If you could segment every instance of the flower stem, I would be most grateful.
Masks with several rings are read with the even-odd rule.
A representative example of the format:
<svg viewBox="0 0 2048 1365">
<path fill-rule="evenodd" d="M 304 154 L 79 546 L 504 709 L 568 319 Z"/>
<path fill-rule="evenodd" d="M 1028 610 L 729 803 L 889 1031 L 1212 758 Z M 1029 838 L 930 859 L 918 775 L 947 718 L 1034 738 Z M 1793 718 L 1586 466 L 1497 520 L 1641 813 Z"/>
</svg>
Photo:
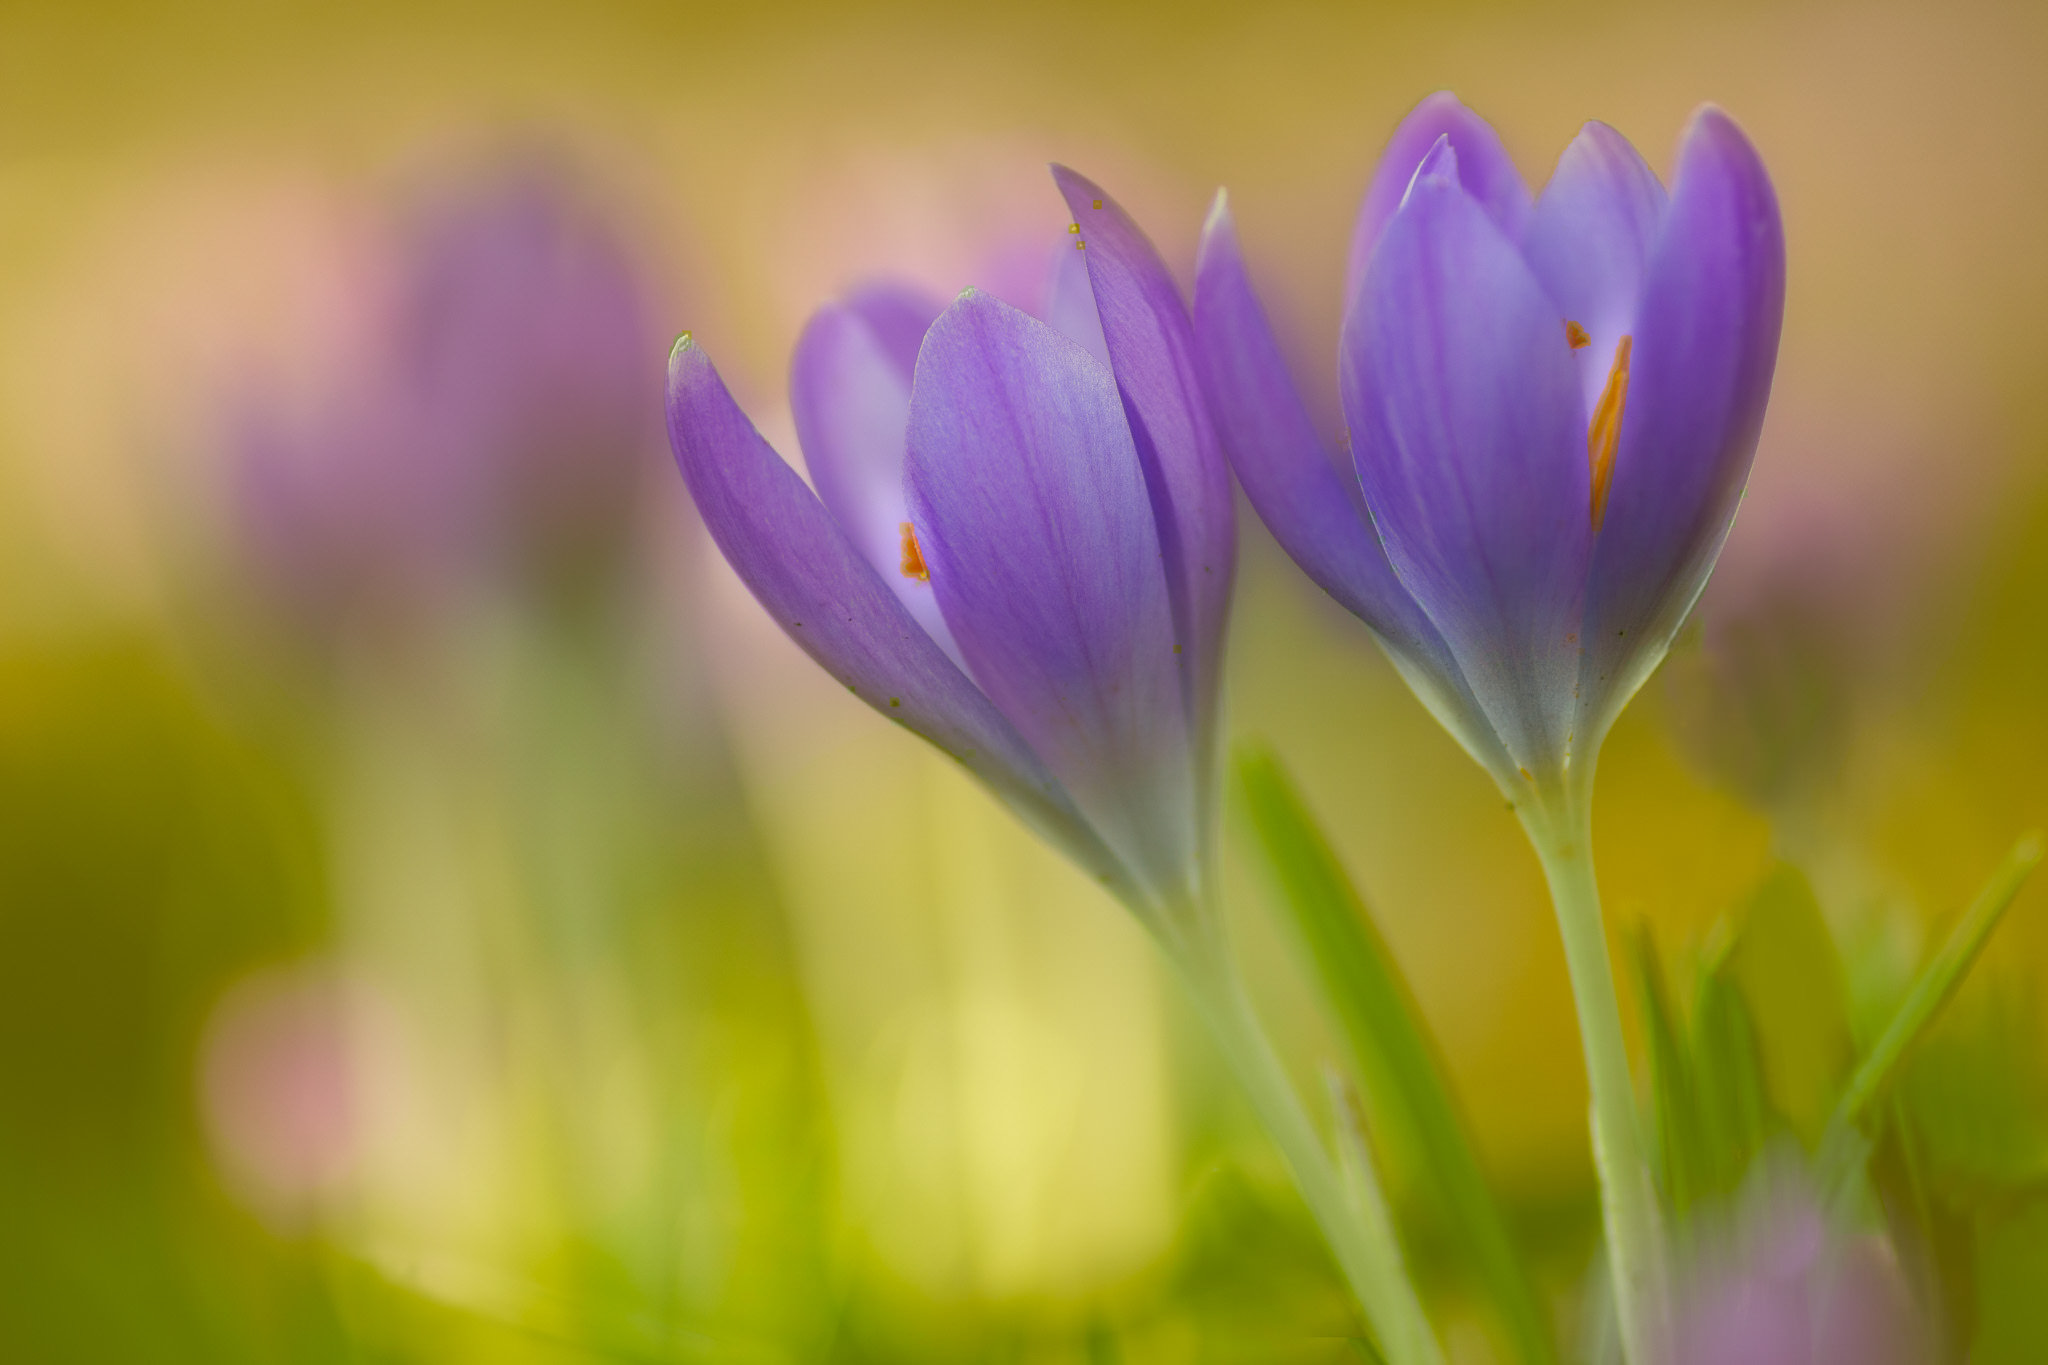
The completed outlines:
<svg viewBox="0 0 2048 1365">
<path fill-rule="evenodd" d="M 1319 1226 L 1391 1365 L 1442 1365 L 1443 1355 L 1404 1267 L 1400 1248 L 1387 1219 L 1370 1217 L 1347 1192 L 1320 1137 L 1266 1035 L 1234 968 L 1225 963 L 1205 970 L 1186 965 L 1186 975 L 1213 1034 L 1261 1122 L 1281 1152 L 1300 1193 Z"/>
<path fill-rule="evenodd" d="M 1592 857 L 1590 779 L 1545 809 L 1522 809 L 1524 826 L 1545 872 L 1562 939 L 1582 1037 L 1592 1101 L 1592 1142 L 1600 1186 L 1608 1261 L 1624 1358 L 1631 1365 L 1661 1365 L 1665 1358 L 1663 1253 L 1657 1197 L 1643 1153 L 1636 1105 Z"/>
</svg>

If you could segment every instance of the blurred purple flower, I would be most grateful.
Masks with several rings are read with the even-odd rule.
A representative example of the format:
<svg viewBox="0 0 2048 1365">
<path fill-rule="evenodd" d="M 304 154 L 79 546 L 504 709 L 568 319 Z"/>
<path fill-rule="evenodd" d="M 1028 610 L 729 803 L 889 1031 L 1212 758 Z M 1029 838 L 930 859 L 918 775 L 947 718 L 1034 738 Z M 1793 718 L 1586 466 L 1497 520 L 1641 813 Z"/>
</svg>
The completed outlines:
<svg viewBox="0 0 2048 1365">
<path fill-rule="evenodd" d="M 653 436 L 659 376 L 647 359 L 653 340 L 644 288 L 623 245 L 559 170 L 545 163 L 520 166 L 443 204 L 401 245 L 396 302 L 371 362 L 337 380 L 313 423 L 293 423 L 260 406 L 243 429 L 243 492 L 253 545 L 284 596 L 314 619 L 409 608 L 478 576 L 534 577 L 554 583 L 614 559 L 628 536 L 638 482 Z"/>
<path fill-rule="evenodd" d="M 792 407 L 816 496 L 750 426 L 699 347 L 685 334 L 670 357 L 669 429 L 679 465 L 713 538 L 761 603 L 803 649 L 865 701 L 954 756 L 1135 909 L 1165 931 L 1202 897 L 1201 837 L 1211 792 L 1219 662 L 1236 549 L 1228 477 L 1195 373 L 1191 324 L 1171 276 L 1143 232 L 1097 186 L 1062 168 L 1054 174 L 1079 226 L 1079 242 L 1044 296 L 1045 322 L 971 289 L 946 308 L 897 288 L 872 288 L 818 313 L 793 358 Z"/>
<path fill-rule="evenodd" d="M 1785 256 L 1774 191 L 1750 143 L 1722 112 L 1703 108 L 1685 135 L 1670 196 L 1625 138 L 1601 123 L 1586 124 L 1534 201 L 1491 128 L 1446 93 L 1419 104 L 1397 131 L 1368 191 L 1353 240 L 1339 376 L 1352 453 L 1348 472 L 1315 431 L 1249 280 L 1226 203 L 1220 196 L 1204 234 L 1195 303 L 1197 332 L 1219 424 L 1245 492 L 1291 557 L 1372 629 L 1416 692 L 1512 797 L 1559 782 L 1574 756 L 1589 759 L 1621 708 L 1659 662 L 1710 573 L 1743 491 L 1770 387 L 1782 313 Z"/>
<path fill-rule="evenodd" d="M 1684 753 L 1704 772 L 1759 810 L 1778 816 L 1804 808 L 1827 792 L 1845 761 L 1858 694 L 1853 683 L 1859 653 L 1842 620 L 1841 602 L 1856 589 L 1830 580 L 1822 565 L 1811 575 L 1782 572 L 1766 577 L 1752 575 L 1740 591 L 1712 592 L 1700 608 L 1699 649 L 1677 652 L 1664 676 L 1676 736 Z"/>
<path fill-rule="evenodd" d="M 1675 1365 L 1914 1365 L 1930 1358 L 1932 1338 L 1887 1240 L 1877 1234 L 1852 1234 L 1833 1227 L 1803 1181 L 1781 1175 L 1768 1176 L 1746 1193 L 1727 1227 L 1696 1237 L 1674 1287 Z"/>
<path fill-rule="evenodd" d="M 1774 409 L 1766 447 L 1781 452 L 1753 484 L 1712 582 L 1695 609 L 1698 648 L 1677 650 L 1662 675 L 1677 739 L 1698 768 L 1780 822 L 1807 823 L 1841 794 L 1861 726 L 1885 709 L 1912 705 L 1956 624 L 1956 577 L 1989 499 L 1970 473 L 1932 455 L 1975 434 L 1927 428 L 1910 413 L 1822 407 L 1806 411 L 1780 404 Z"/>
</svg>

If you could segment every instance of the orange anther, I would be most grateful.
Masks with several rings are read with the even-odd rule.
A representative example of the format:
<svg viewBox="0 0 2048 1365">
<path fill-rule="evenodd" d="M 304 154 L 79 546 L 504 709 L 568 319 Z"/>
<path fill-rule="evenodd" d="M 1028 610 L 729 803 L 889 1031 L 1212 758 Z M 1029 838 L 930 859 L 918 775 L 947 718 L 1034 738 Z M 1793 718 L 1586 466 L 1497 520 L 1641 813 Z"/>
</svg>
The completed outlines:
<svg viewBox="0 0 2048 1365">
<path fill-rule="evenodd" d="M 1602 524 L 1619 441 L 1628 388 L 1632 337 L 1623 335 L 1618 342 L 1608 379 L 1589 424 L 1587 442 L 1591 480 L 1591 513 L 1593 529 L 1597 532 Z"/>
<path fill-rule="evenodd" d="M 921 581 L 929 581 L 929 570 L 925 564 L 912 522 L 900 522 L 901 548 L 900 571 L 904 577 Z"/>
</svg>

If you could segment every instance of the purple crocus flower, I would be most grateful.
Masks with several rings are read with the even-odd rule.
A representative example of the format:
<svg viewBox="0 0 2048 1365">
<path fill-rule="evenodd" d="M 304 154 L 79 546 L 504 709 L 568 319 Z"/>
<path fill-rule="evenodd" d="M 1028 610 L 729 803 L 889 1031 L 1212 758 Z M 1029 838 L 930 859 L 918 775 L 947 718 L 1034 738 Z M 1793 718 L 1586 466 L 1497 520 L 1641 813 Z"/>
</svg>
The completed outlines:
<svg viewBox="0 0 2048 1365">
<path fill-rule="evenodd" d="M 709 531 L 743 580 L 792 639 L 861 699 L 952 755 L 1172 942 L 1208 897 L 1201 854 L 1210 791 L 1220 654 L 1235 557 L 1229 480 L 1197 378 L 1191 324 L 1170 274 L 1143 232 L 1100 188 L 1070 170 L 1054 171 L 1079 228 L 1070 268 L 1054 281 L 1040 320 L 973 289 L 943 309 L 901 288 L 872 288 L 822 310 L 807 327 L 793 359 L 792 409 L 816 493 L 765 443 L 730 396 L 703 350 L 686 333 L 670 356 L 668 415 L 674 453 Z"/>
<path fill-rule="evenodd" d="M 1600 743 L 1620 710 L 1656 666 L 1707 580 L 1742 496 L 1768 396 L 1782 317 L 1786 261 L 1775 195 L 1755 151 L 1726 115 L 1707 107 L 1691 121 L 1670 194 L 1618 132 L 1590 122 L 1566 150 L 1542 195 L 1532 198 L 1491 128 L 1446 93 L 1427 98 L 1399 127 L 1367 193 L 1353 240 L 1338 376 L 1350 447 L 1347 469 L 1321 439 L 1293 384 L 1252 286 L 1222 197 L 1205 230 L 1196 291 L 1197 332 L 1212 400 L 1241 483 L 1278 540 L 1316 581 L 1369 625 L 1410 684 L 1513 802 L 1547 874 L 1570 972 L 1593 1097 L 1594 1148 L 1625 1355 L 1639 1365 L 1664 1359 L 1667 1331 L 1658 1208 L 1648 1179 L 1591 858 L 1591 782 Z"/>
<path fill-rule="evenodd" d="M 453 193 L 395 244 L 393 300 L 365 364 L 338 375 L 313 421 L 289 421 L 260 403 L 242 431 L 242 494 L 252 545 L 279 594 L 311 622 L 404 616 L 481 578 L 533 579 L 556 585 L 618 558 L 652 434 L 658 376 L 644 361 L 651 333 L 643 281 L 621 241 L 556 167 L 529 162 Z"/>
<path fill-rule="evenodd" d="M 1741 497 L 1769 392 L 1783 311 L 1784 247 L 1774 192 L 1755 151 L 1730 118 L 1708 106 L 1689 125 L 1669 195 L 1631 145 L 1606 124 L 1589 123 L 1566 150 L 1547 188 L 1533 199 L 1490 127 L 1446 93 L 1418 105 L 1396 133 L 1368 191 L 1353 240 L 1340 359 L 1340 388 L 1351 456 L 1341 462 L 1309 419 L 1249 279 L 1226 202 L 1220 197 L 1204 234 L 1196 294 L 1197 332 L 1219 424 L 1245 492 L 1291 557 L 1372 629 L 1418 694 L 1513 799 L 1555 792 L 1575 758 L 1583 773 L 1621 707 L 1654 669 L 1708 577 Z"/>
</svg>

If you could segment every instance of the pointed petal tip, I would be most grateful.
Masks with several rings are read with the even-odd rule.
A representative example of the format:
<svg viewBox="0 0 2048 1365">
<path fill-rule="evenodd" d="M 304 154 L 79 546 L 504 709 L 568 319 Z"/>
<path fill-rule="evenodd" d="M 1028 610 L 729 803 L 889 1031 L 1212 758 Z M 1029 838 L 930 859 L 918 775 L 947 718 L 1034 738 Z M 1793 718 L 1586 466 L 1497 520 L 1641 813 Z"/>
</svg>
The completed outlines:
<svg viewBox="0 0 2048 1365">
<path fill-rule="evenodd" d="M 1696 108 L 1688 120 L 1681 138 L 1681 155 L 1696 143 L 1708 143 L 1719 149 L 1759 161 L 1754 145 L 1741 125 L 1722 107 L 1712 102 L 1705 102 Z"/>
<path fill-rule="evenodd" d="M 1347 264 L 1345 299 L 1355 292 L 1382 231 L 1414 185 L 1417 169 L 1442 137 L 1449 135 L 1458 151 L 1457 178 L 1463 189 L 1482 203 L 1510 237 L 1518 237 L 1531 205 L 1530 191 L 1491 125 L 1446 89 L 1425 97 L 1402 117 L 1389 138 L 1367 187 L 1354 228 Z"/>
<path fill-rule="evenodd" d="M 1688 122 L 1680 142 L 1673 180 L 1674 196 L 1688 179 L 1697 177 L 1699 190 L 1716 183 L 1733 188 L 1750 200 L 1771 233 L 1782 237 L 1776 191 L 1761 155 L 1742 127 L 1720 107 L 1710 103 L 1701 105 Z"/>
<path fill-rule="evenodd" d="M 703 354 L 703 348 L 696 343 L 692 332 L 684 331 L 679 334 L 672 346 L 668 359 L 668 381 L 671 394 L 678 385 L 684 382 L 686 369 L 709 368 L 709 362 Z"/>
<path fill-rule="evenodd" d="M 1697 105 L 1688 119 L 1688 130 L 1708 120 L 1732 125 L 1736 122 L 1718 102 L 1708 100 Z"/>
<path fill-rule="evenodd" d="M 1451 110 L 1469 112 L 1468 108 L 1454 91 L 1448 88 L 1441 88 L 1425 96 L 1414 105 L 1407 117 L 1411 118 L 1426 112 L 1447 111 Z"/>
<path fill-rule="evenodd" d="M 1457 155 L 1448 134 L 1440 135 L 1416 168 L 1401 201 L 1403 206 L 1422 188 L 1443 188 L 1455 191 L 1463 191 L 1459 177 Z"/>
<path fill-rule="evenodd" d="M 1234 216 L 1229 203 L 1227 189 L 1219 187 L 1204 221 L 1198 253 L 1198 271 L 1200 257 L 1206 256 L 1212 240 L 1235 238 Z"/>
<path fill-rule="evenodd" d="M 984 328 L 998 324 L 997 320 L 1013 313 L 1022 315 L 1036 325 L 1039 320 L 1007 303 L 985 289 L 971 285 L 961 291 L 932 324 L 926 335 L 927 342 L 939 336 L 951 337 L 962 328 Z"/>
<path fill-rule="evenodd" d="M 1050 167 L 1053 178 L 1062 195 L 1071 201 L 1077 198 L 1095 199 L 1106 198 L 1097 184 L 1085 175 L 1061 163 L 1054 162 Z"/>
<path fill-rule="evenodd" d="M 1076 225 L 1086 224 L 1084 213 L 1098 214 L 1097 227 L 1101 230 L 1115 232 L 1120 225 L 1128 225 L 1132 231 L 1138 231 L 1122 208 L 1102 186 L 1088 177 L 1066 166 L 1055 164 L 1053 173 L 1056 185 Z"/>
<path fill-rule="evenodd" d="M 1600 119 L 1589 119 L 1584 122 L 1575 138 L 1586 138 L 1605 143 L 1617 142 L 1632 147 L 1632 142 L 1614 126 Z"/>
<path fill-rule="evenodd" d="M 983 287 L 969 285 L 962 289 L 931 326 L 935 329 L 942 325 L 958 325 L 950 320 L 961 314 L 977 315 L 1020 311 Z"/>
</svg>

